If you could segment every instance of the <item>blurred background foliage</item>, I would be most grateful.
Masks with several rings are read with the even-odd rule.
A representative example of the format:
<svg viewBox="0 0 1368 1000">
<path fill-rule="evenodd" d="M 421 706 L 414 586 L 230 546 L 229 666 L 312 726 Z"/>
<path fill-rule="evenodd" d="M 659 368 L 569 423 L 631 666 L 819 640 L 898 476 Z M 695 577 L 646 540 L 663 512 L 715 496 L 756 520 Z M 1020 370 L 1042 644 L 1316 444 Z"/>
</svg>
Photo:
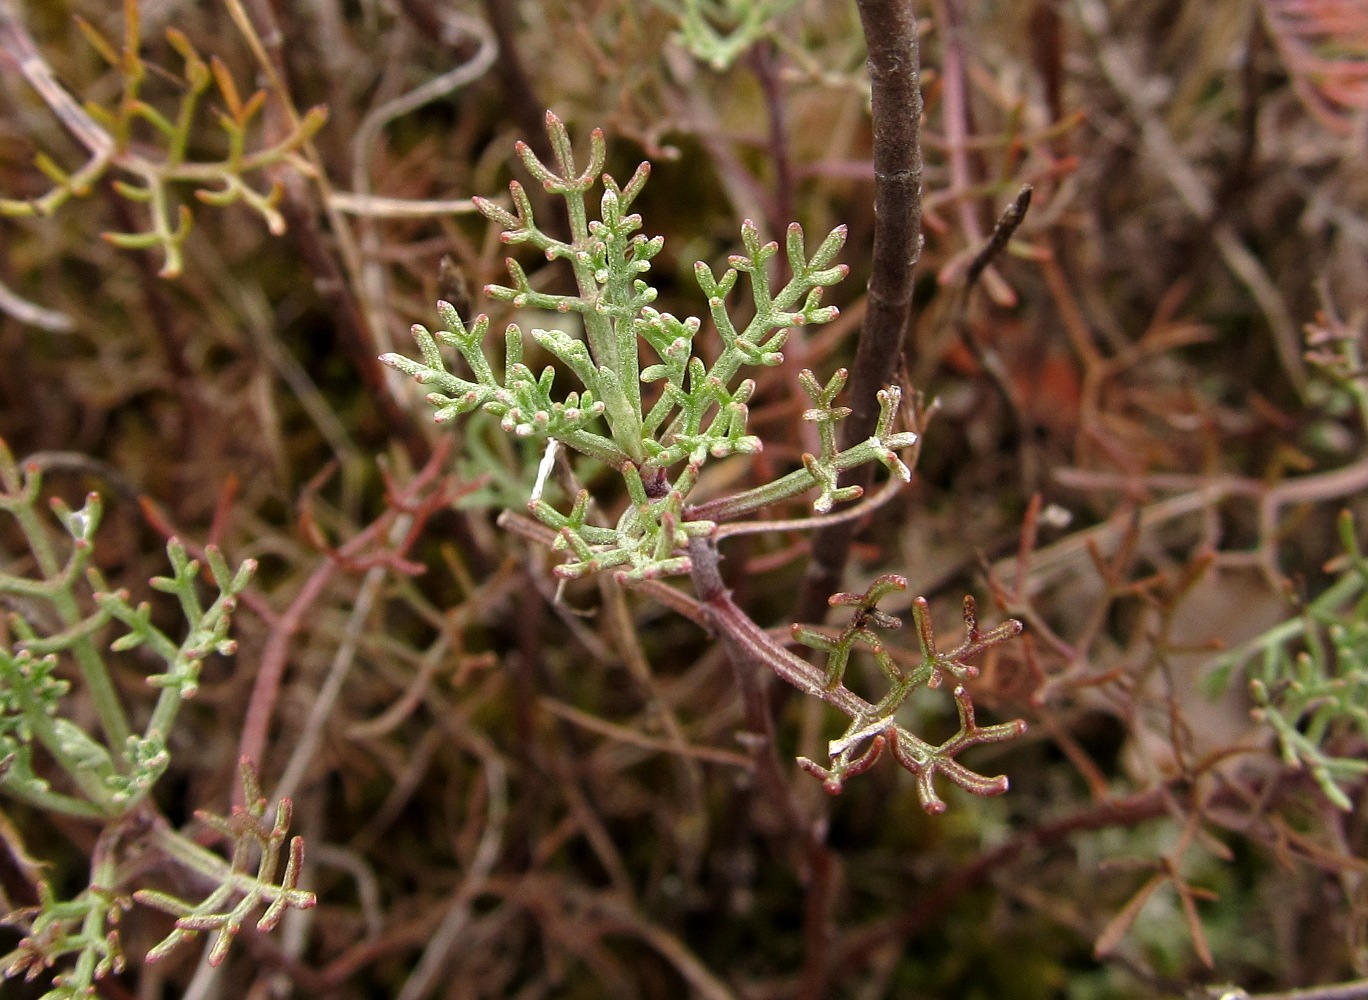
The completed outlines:
<svg viewBox="0 0 1368 1000">
<path fill-rule="evenodd" d="M 548 107 L 581 139 L 602 126 L 616 177 L 649 157 L 655 175 L 635 207 L 667 244 L 652 268 L 662 310 L 700 314 L 691 265 L 735 253 L 741 218 L 777 239 L 794 219 L 814 233 L 849 225 L 838 322 L 795 337 L 752 401 L 752 431 L 776 445 L 725 467 L 730 486 L 762 482 L 796 466 L 807 441 L 796 372 L 849 364 L 858 334 L 873 226 L 869 83 L 854 2 L 378 0 L 140 2 L 141 99 L 172 116 L 187 84 L 171 26 L 263 105 L 247 126 L 248 151 L 290 146 L 253 188 L 278 186 L 283 235 L 243 204 L 208 207 L 177 181 L 169 197 L 193 211 L 179 278 L 160 278 L 163 257 L 99 238 L 146 228 L 145 209 L 113 186 L 123 165 L 157 157 L 157 131 L 139 123 L 104 177 L 51 214 L 0 216 L 0 435 L 72 505 L 92 487 L 107 496 L 98 568 L 114 584 L 145 592 L 170 532 L 261 565 L 236 621 L 237 658 L 208 660 L 157 802 L 177 825 L 198 807 L 225 810 L 243 751 L 253 751 L 265 787 L 292 796 L 318 906 L 267 939 L 246 932 L 216 980 L 186 954 L 107 978 L 101 996 L 375 997 L 1113 997 L 1201 995 L 1224 984 L 1266 993 L 1368 977 L 1363 670 L 1364 604 L 1353 524 L 1364 524 L 1368 449 L 1362 345 L 1368 309 L 1368 14 L 1352 0 L 1033 0 L 1023 3 L 921 2 L 925 243 L 904 355 L 904 384 L 936 402 L 914 480 L 860 535 L 846 591 L 893 571 L 910 580 L 899 614 L 920 594 L 949 636 L 969 592 L 989 618 L 1020 617 L 1026 637 L 986 656 L 971 691 L 987 722 L 1026 717 L 1026 739 L 975 751 L 971 766 L 1012 779 L 1006 797 L 978 800 L 950 789 L 947 815 L 924 816 L 910 776 L 885 762 L 830 800 L 795 768 L 795 790 L 830 849 L 822 871 L 752 792 L 738 700 L 719 648 L 688 620 L 606 579 L 557 588 L 542 550 L 493 526 L 498 507 L 524 503 L 537 459 L 476 420 L 453 432 L 431 426 L 417 391 L 377 365 L 442 298 L 508 323 L 512 308 L 482 299 L 507 250 L 467 199 L 505 192 L 519 138 L 537 147 Z M 94 0 L 0 0 L 0 197 L 22 203 L 53 189 L 35 155 L 76 171 L 91 155 L 25 80 L 17 39 L 25 32 L 67 94 L 116 109 L 128 74 L 104 60 L 77 17 L 118 46 L 127 12 Z M 788 530 L 728 541 L 723 574 L 754 620 L 787 631 L 808 537 Z M 45 842 L 53 882 L 81 878 L 89 831 L 5 803 L 4 847 Z M 782 758 L 821 754 L 837 723 L 820 706 L 773 692 Z M 970 296 L 965 269 L 1023 182 L 1035 188 L 1030 214 Z M 218 87 L 185 137 L 186 162 L 215 163 L 230 153 L 214 115 L 234 102 Z M 1304 735 L 1336 761 L 1337 801 L 1286 741 Z M 123 931 L 132 957 L 167 931 L 164 917 L 133 910 Z M 1331 686 L 1336 712 L 1314 712 L 1297 663 Z M 954 705 L 943 691 L 919 727 L 953 731 Z M 564 277 L 519 258 L 550 292 Z M 1269 705 L 1285 707 L 1283 741 L 1266 723 Z M 300 129 L 316 105 L 328 123 Z"/>
</svg>

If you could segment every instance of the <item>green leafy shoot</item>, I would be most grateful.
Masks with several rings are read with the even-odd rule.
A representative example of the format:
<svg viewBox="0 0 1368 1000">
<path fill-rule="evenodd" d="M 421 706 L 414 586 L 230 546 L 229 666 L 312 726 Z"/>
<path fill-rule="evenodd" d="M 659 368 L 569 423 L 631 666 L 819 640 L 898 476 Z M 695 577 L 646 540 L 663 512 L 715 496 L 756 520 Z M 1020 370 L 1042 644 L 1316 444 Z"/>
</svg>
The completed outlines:
<svg viewBox="0 0 1368 1000">
<path fill-rule="evenodd" d="M 171 851 L 195 867 L 202 869 L 207 865 L 215 870 L 217 889 L 195 904 L 157 890 L 138 890 L 133 899 L 176 916 L 176 929 L 147 953 L 147 962 L 156 962 L 202 932 L 215 934 L 206 959 L 213 966 L 220 964 L 243 924 L 262 906 L 265 910 L 255 923 L 258 930 L 265 932 L 274 928 L 288 909 L 308 909 L 317 904 L 313 893 L 298 888 L 304 849 L 302 838 L 294 836 L 285 847 L 292 811 L 289 799 L 281 799 L 270 822 L 266 820 L 267 800 L 262 796 L 254 768 L 245 758 L 239 763 L 247 806 L 235 807 L 227 818 L 200 811 L 195 816 L 230 842 L 232 849 L 229 864 L 181 837 L 170 843 Z M 276 881 L 282 849 L 286 856 L 285 868 Z"/>
<path fill-rule="evenodd" d="M 762 241 L 754 223 L 742 224 L 742 249 L 719 275 L 701 261 L 694 272 L 722 347 L 710 365 L 694 349 L 703 322 L 697 317 L 679 318 L 652 308 L 658 293 L 645 278 L 664 241 L 641 234 L 642 219 L 630 209 L 650 176 L 649 163 L 642 163 L 625 185 L 603 174 L 598 219 L 590 219 L 588 200 L 606 158 L 602 132 L 593 132 L 587 164 L 578 167 L 567 131 L 558 118 L 548 113 L 547 126 L 556 162 L 553 170 L 521 142 L 516 150 L 530 174 L 567 204 L 571 240 L 564 242 L 538 228 L 530 199 L 519 182 L 511 183 L 512 210 L 477 198 L 481 212 L 504 227 L 504 243 L 533 246 L 550 261 L 564 261 L 573 271 L 577 292 L 571 296 L 537 291 L 516 259 L 507 262 L 512 284 L 487 286 L 485 294 L 518 308 L 577 315 L 585 328 L 583 341 L 561 330 L 533 328 L 527 335 L 567 369 L 579 387 L 561 394 L 554 365 L 536 373 L 524 363 L 524 331 L 512 324 L 505 331 L 500 369 L 485 352 L 490 319 L 480 314 L 468 326 L 447 302 L 437 305 L 442 328 L 413 327 L 422 360 L 387 353 L 381 360 L 435 390 L 427 396 L 441 422 L 481 409 L 498 417 L 503 430 L 516 437 L 547 442 L 548 454 L 562 446 L 606 464 L 621 474 L 630 502 L 614 526 L 596 525 L 588 492 L 579 493 L 566 513 L 541 498 L 540 481 L 527 505 L 534 518 L 556 531 L 556 548 L 568 554 L 557 574 L 573 578 L 612 569 L 631 581 L 689 572 L 688 538 L 711 535 L 719 520 L 731 519 L 818 487 L 815 511 L 859 495 L 858 487 L 837 487 L 838 473 L 876 460 L 905 482 L 911 475 L 897 453 L 916 441 L 916 434 L 892 431 L 900 395 L 895 386 L 880 394 L 882 418 L 875 436 L 838 452 L 832 427 L 849 411 L 833 403 L 847 376 L 840 371 L 823 386 L 808 372 L 801 380 L 814 405 L 803 417 L 821 425 L 822 454 L 804 456 L 804 467 L 760 488 L 694 505 L 688 503 L 706 461 L 760 452 L 763 443 L 746 428 L 755 381 L 741 376 L 744 367 L 777 366 L 792 328 L 830 322 L 838 310 L 820 303 L 822 292 L 845 277 L 849 269 L 835 260 L 845 241 L 845 228 L 836 228 L 809 254 L 801 226 L 789 226 L 784 249 L 792 278 L 772 288 L 769 267 L 781 248 Z M 753 309 L 744 325 L 734 322 L 727 301 L 745 276 Z M 448 369 L 441 347 L 454 348 L 469 368 L 465 377 Z M 640 367 L 641 347 L 651 350 L 657 360 Z"/>
<path fill-rule="evenodd" d="M 90 563 L 103 508 L 99 495 L 91 493 L 82 508 L 73 511 L 58 498 L 49 504 L 62 532 L 56 532 L 37 512 L 42 482 L 41 470 L 31 465 L 21 471 L 0 440 L 0 511 L 14 518 L 27 545 L 32 575 L 0 570 L 0 592 L 18 612 L 9 614 L 6 633 L 0 634 L 0 789 L 39 806 L 75 815 L 119 817 L 141 802 L 169 762 L 165 743 L 183 700 L 195 694 L 203 660 L 212 653 L 231 655 L 236 647 L 227 634 L 238 594 L 246 587 L 256 567 L 249 559 L 234 572 L 212 546 L 206 554 L 218 595 L 206 609 L 195 591 L 200 567 L 173 538 L 167 549 L 174 576 L 153 578 L 152 587 L 176 595 L 187 626 L 184 638 L 175 640 L 152 623 L 150 604 L 131 605 L 126 591 L 112 591 Z M 143 645 L 167 667 L 146 679 L 160 693 L 143 732 L 134 734 L 115 687 L 107 652 L 119 653 Z M 63 714 L 72 683 L 65 675 L 67 665 L 74 665 L 86 695 L 93 703 L 104 739 L 96 738 Z M 31 753 L 39 745 L 61 769 L 78 794 L 57 790 L 36 772 Z M 102 646 L 101 639 L 112 622 L 123 625 L 125 633 Z"/>
<path fill-rule="evenodd" d="M 109 974 L 122 971 L 125 963 L 117 927 L 120 914 L 132 904 L 130 899 L 93 885 L 70 901 L 57 901 L 45 880 L 39 883 L 40 901 L 35 913 L 10 915 L 31 918 L 27 932 L 14 950 L 0 958 L 0 980 L 21 977 L 29 983 L 67 956 L 76 956 L 70 967 L 52 977 L 52 987 L 39 1000 L 86 1000 L 96 995 L 96 982 Z"/>
<path fill-rule="evenodd" d="M 1339 534 L 1345 553 L 1331 564 L 1340 572 L 1334 583 L 1295 615 L 1214 662 L 1210 688 L 1224 688 L 1232 671 L 1242 670 L 1247 674 L 1254 716 L 1274 730 L 1284 762 L 1293 767 L 1306 769 L 1327 799 L 1341 810 L 1352 810 L 1351 783 L 1358 783 L 1368 771 L 1361 748 L 1368 735 L 1368 561 L 1360 549 L 1353 517 L 1345 510 L 1339 519 Z"/>
<path fill-rule="evenodd" d="M 236 649 L 227 632 L 238 598 L 256 569 L 249 559 L 234 571 L 212 546 L 205 553 L 216 596 L 206 605 L 201 599 L 200 565 L 174 538 L 166 547 L 173 573 L 150 581 L 153 589 L 174 595 L 186 627 L 179 641 L 153 622 L 149 604 L 132 605 L 126 591 L 111 589 L 91 563 L 104 506 L 93 492 L 78 510 L 55 498 L 48 503 L 52 518 L 39 513 L 43 474 L 34 462 L 21 467 L 0 440 L 0 512 L 14 521 L 27 552 L 0 554 L 0 598 L 8 612 L 0 625 L 0 791 L 41 810 L 101 823 L 87 887 L 70 899 L 59 899 L 41 873 L 34 876 L 39 904 L 6 917 L 24 932 L 17 948 L 0 958 L 0 979 L 51 974 L 52 987 L 43 1000 L 85 1000 L 95 995 L 97 981 L 124 965 L 118 934 L 119 915 L 134 901 L 124 885 L 147 870 L 147 842 L 217 885 L 208 902 L 187 908 L 174 940 L 214 924 L 221 931 L 214 950 L 220 959 L 243 914 L 264 901 L 263 929 L 276 921 L 284 907 L 310 905 L 312 896 L 296 888 L 301 845 L 295 841 L 281 882 L 271 881 L 289 819 L 288 803 L 268 831 L 260 824 L 260 809 L 228 822 L 240 845 L 231 865 L 173 831 L 157 813 L 148 795 L 169 764 L 168 738 L 183 702 L 196 693 L 203 661 L 212 653 L 231 655 Z M 115 655 L 139 647 L 165 668 L 144 678 L 155 700 L 142 731 L 134 731 L 114 680 Z M 256 876 L 243 873 L 247 853 L 262 857 Z M 96 725 L 85 727 L 78 720 L 92 714 Z M 216 910 L 231 898 L 238 906 Z M 94 713 L 73 702 L 79 696 Z"/>
</svg>

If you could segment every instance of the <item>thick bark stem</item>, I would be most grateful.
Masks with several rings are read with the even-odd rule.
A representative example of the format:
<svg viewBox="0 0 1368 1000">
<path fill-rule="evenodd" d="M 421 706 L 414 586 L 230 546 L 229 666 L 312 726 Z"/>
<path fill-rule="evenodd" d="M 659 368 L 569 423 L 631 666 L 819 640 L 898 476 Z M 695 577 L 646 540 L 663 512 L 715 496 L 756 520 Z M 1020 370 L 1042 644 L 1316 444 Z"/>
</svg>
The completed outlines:
<svg viewBox="0 0 1368 1000">
<path fill-rule="evenodd" d="M 879 413 L 875 393 L 893 380 L 911 310 L 915 269 L 921 249 L 921 182 L 919 53 L 916 20 L 911 0 L 856 0 L 866 40 L 872 88 L 873 154 L 875 177 L 875 222 L 871 277 L 868 288 L 868 306 L 852 370 L 848 401 L 853 413 L 841 424 L 842 448 L 871 436 Z M 826 598 L 838 589 L 857 523 L 844 522 L 819 531 L 814 538 L 812 559 L 795 614 L 799 621 L 819 621 L 826 614 Z M 865 467 L 855 480 L 868 489 L 873 470 Z"/>
</svg>

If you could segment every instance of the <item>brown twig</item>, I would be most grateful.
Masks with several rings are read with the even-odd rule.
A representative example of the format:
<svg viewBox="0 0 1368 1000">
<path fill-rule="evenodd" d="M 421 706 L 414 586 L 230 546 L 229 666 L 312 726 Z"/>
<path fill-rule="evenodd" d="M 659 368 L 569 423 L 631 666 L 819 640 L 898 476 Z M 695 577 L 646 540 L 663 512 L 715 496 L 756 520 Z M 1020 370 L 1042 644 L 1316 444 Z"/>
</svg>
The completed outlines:
<svg viewBox="0 0 1368 1000">
<path fill-rule="evenodd" d="M 977 337 L 967 318 L 968 304 L 975 287 L 993 260 L 1005 250 L 1014 233 L 1024 220 L 1031 201 L 1032 187 L 1024 184 L 1016 197 L 1003 212 L 989 237 L 975 255 L 966 269 L 963 289 L 954 308 L 954 325 L 959 338 L 991 381 L 1012 421 L 1017 438 L 1016 442 L 1023 492 L 1028 495 L 1036 492 L 1039 478 L 1039 466 L 1029 422 L 1013 388 L 1010 373 L 998 352 Z"/>
<path fill-rule="evenodd" d="M 1060 484 L 1073 489 L 1122 492 L 1136 490 L 1175 491 L 1176 495 L 1141 507 L 1138 514 L 1142 526 L 1149 527 L 1180 516 L 1205 510 L 1233 497 L 1246 497 L 1257 504 L 1257 550 L 1262 568 L 1273 582 L 1279 580 L 1276 558 L 1278 521 L 1281 510 L 1287 506 L 1318 503 L 1352 497 L 1368 489 L 1368 459 L 1361 459 L 1337 469 L 1285 479 L 1275 484 L 1247 477 L 1173 474 L 1153 474 L 1138 476 L 1065 468 L 1055 470 L 1054 477 Z M 1116 532 L 1116 519 L 1072 535 L 1039 552 L 1032 563 L 1032 574 L 1054 574 L 1088 538 L 1101 545 Z"/>
<path fill-rule="evenodd" d="M 820 673 L 797 657 L 764 655 L 759 651 L 776 645 L 732 602 L 722 580 L 715 541 L 698 536 L 690 541 L 693 583 L 700 600 L 704 603 L 725 647 L 742 700 L 757 784 L 785 829 L 797 838 L 807 866 L 807 897 L 804 915 L 804 958 L 801 1000 L 819 1000 L 824 995 L 829 966 L 827 959 L 831 935 L 831 918 L 836 882 L 836 861 L 825 839 L 826 823 L 806 818 L 779 759 L 769 701 L 763 683 L 770 669 L 801 688 L 825 693 Z M 782 667 L 786 665 L 801 676 L 792 678 Z M 857 696 L 839 687 L 855 701 Z"/>
<path fill-rule="evenodd" d="M 921 248 L 921 178 L 920 121 L 922 108 L 917 23 L 911 0 L 856 0 L 867 45 L 871 81 L 876 216 L 868 306 L 854 361 L 848 397 L 851 413 L 841 426 L 842 448 L 865 439 L 873 432 L 878 414 L 876 391 L 893 380 L 911 310 L 915 270 Z M 822 530 L 813 539 L 813 554 L 793 617 L 800 621 L 820 621 L 826 614 L 826 598 L 838 589 L 857 525 L 848 521 Z M 860 473 L 861 486 L 872 482 L 872 468 Z"/>
<path fill-rule="evenodd" d="M 779 75 L 779 54 L 773 42 L 767 39 L 753 46 L 748 54 L 747 62 L 754 73 L 764 94 L 769 128 L 769 160 L 775 169 L 774 188 L 769 219 L 770 232 L 781 233 L 794 217 L 794 174 L 783 97 Z"/>
<path fill-rule="evenodd" d="M 965 279 L 965 294 L 971 293 L 993 260 L 1005 250 L 1012 237 L 1023 222 L 1031 203 L 1033 188 L 1029 185 L 1023 185 L 1016 197 L 1002 213 L 985 243 L 976 253 L 966 270 Z"/>
</svg>

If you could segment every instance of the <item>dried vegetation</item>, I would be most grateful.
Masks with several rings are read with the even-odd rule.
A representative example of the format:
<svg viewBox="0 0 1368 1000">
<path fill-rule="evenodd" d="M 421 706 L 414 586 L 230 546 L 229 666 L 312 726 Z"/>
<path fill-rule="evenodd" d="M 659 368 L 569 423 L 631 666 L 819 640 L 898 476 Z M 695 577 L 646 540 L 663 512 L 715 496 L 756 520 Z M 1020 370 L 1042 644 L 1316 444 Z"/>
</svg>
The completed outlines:
<svg viewBox="0 0 1368 1000">
<path fill-rule="evenodd" d="M 816 234 L 846 225 L 849 279 L 826 294 L 842 316 L 790 338 L 782 365 L 759 369 L 748 415 L 766 450 L 711 465 L 699 490 L 727 494 L 776 479 L 822 448 L 798 374 L 852 365 L 871 274 L 873 147 L 863 34 L 855 3 L 596 0 L 319 2 L 141 0 L 137 59 L 128 56 L 121 12 L 98 2 L 0 1 L 0 439 L 75 509 L 90 489 L 106 498 L 94 561 L 103 578 L 172 617 L 145 581 L 164 572 L 167 537 L 259 567 L 237 599 L 235 657 L 210 655 L 174 730 L 154 805 L 174 826 L 240 799 L 239 758 L 255 761 L 266 796 L 291 798 L 314 909 L 290 913 L 269 937 L 246 926 L 216 975 L 184 948 L 147 966 L 140 957 L 172 929 L 166 914 L 136 905 L 120 921 L 127 967 L 99 981 L 99 996 L 879 998 L 884 996 L 1137 997 L 1278 995 L 1299 986 L 1346 998 L 1368 974 L 1368 611 L 1368 568 L 1356 542 L 1368 509 L 1368 14 L 1353 0 L 921 2 L 925 243 L 899 368 L 906 422 L 922 434 L 913 483 L 866 514 L 828 628 L 797 630 L 809 647 L 857 649 L 835 681 L 861 692 L 929 661 L 923 643 L 968 627 L 954 679 L 903 707 L 899 722 L 932 740 L 951 738 L 970 698 L 982 728 L 1024 718 L 1027 735 L 965 752 L 973 771 L 1010 778 L 1007 794 L 983 799 L 946 785 L 944 815 L 923 812 L 929 776 L 843 756 L 833 797 L 809 777 L 845 720 L 778 683 L 743 692 L 686 589 L 599 576 L 561 582 L 535 533 L 497 526 L 499 509 L 525 510 L 541 458 L 478 413 L 454 431 L 433 427 L 411 383 L 377 363 L 443 300 L 504 325 L 550 321 L 481 295 L 510 251 L 469 199 L 506 190 L 520 138 L 548 163 L 543 113 L 552 107 L 580 142 L 601 125 L 615 177 L 650 158 L 653 177 L 633 207 L 666 245 L 652 263 L 660 310 L 697 314 L 692 265 L 737 254 L 740 219 L 777 240 L 794 219 Z M 91 825 L 4 799 L 0 811 L 0 955 L 20 946 L 45 891 L 80 891 L 96 844 Z M 810 500 L 777 509 L 775 531 L 723 538 L 721 573 L 735 605 L 784 644 L 794 621 L 820 625 L 804 591 Z M 137 649 L 110 654 L 116 686 L 136 715 L 153 709 Z M 577 463 L 573 474 L 613 518 L 627 498 L 616 478 Z M 0 524 L 2 579 L 33 572 L 20 532 Z M 529 289 L 568 295 L 560 267 L 521 253 Z M 986 622 L 1020 619 L 1023 636 L 984 649 L 966 592 Z M 708 29 L 732 17 L 755 36 L 707 50 Z M 33 602 L 0 584 L 5 615 L 25 616 Z M 31 984 L 3 987 L 35 998 L 52 986 L 40 961 Z M 1033 188 L 1026 216 L 998 223 L 1026 183 Z M 185 892 L 156 866 L 136 886 Z M 870 632 L 897 614 L 916 627 Z M 555 211 L 532 184 L 539 219 Z"/>
</svg>

